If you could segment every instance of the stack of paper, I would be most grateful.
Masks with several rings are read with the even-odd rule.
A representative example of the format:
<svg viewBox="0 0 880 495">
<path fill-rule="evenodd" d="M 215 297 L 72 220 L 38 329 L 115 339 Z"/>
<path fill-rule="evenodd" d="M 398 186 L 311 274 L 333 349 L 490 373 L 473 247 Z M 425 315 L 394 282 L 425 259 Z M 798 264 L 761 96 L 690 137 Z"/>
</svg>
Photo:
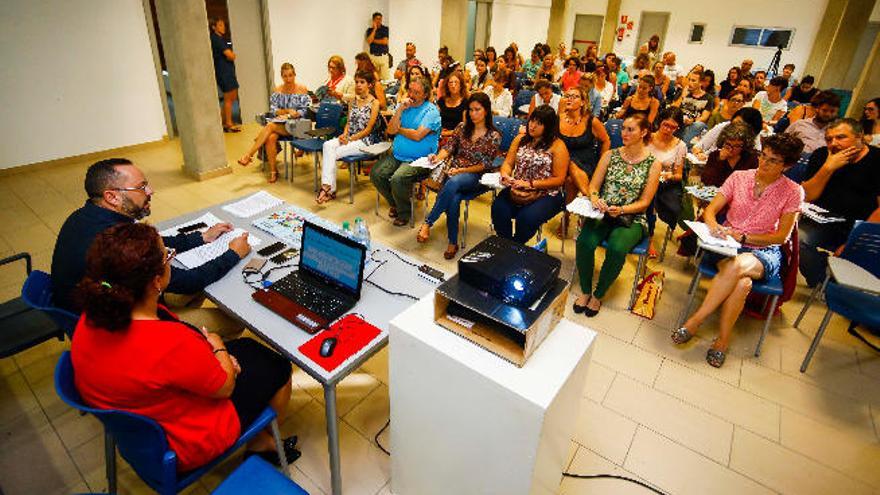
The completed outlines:
<svg viewBox="0 0 880 495">
<path fill-rule="evenodd" d="M 230 241 L 246 232 L 245 230 L 238 228 L 219 236 L 215 241 L 211 242 L 177 255 L 175 259 L 191 270 L 220 256 L 228 250 Z M 253 247 L 260 245 L 262 241 L 258 237 L 248 236 L 248 243 Z"/>
<path fill-rule="evenodd" d="M 284 201 L 276 197 L 265 191 L 262 190 L 254 194 L 234 203 L 222 207 L 222 209 L 240 218 L 247 218 L 255 215 L 267 209 L 276 207 L 282 204 Z"/>
<path fill-rule="evenodd" d="M 434 163 L 427 157 L 421 157 L 410 163 L 410 166 L 414 167 L 430 169 L 432 170 L 442 162 L 438 162 Z"/>
<path fill-rule="evenodd" d="M 847 219 L 840 217 L 835 217 L 827 216 L 828 210 L 813 204 L 804 202 L 801 206 L 801 211 L 804 215 L 806 217 L 818 223 L 828 223 L 845 222 Z"/>
<path fill-rule="evenodd" d="M 738 253 L 738 249 L 742 246 L 740 243 L 728 235 L 724 238 L 719 238 L 712 234 L 707 224 L 702 222 L 690 221 L 685 221 L 685 223 L 698 237 L 700 247 L 712 251 L 728 256 L 734 256 Z"/>
<path fill-rule="evenodd" d="M 707 161 L 700 158 L 696 155 L 692 153 L 687 153 L 686 157 L 689 162 L 693 164 L 706 164 Z"/>
<path fill-rule="evenodd" d="M 687 186 L 683 189 L 687 192 L 696 198 L 703 201 L 710 202 L 717 194 L 719 188 L 712 186 Z"/>
<path fill-rule="evenodd" d="M 374 155 L 378 155 L 386 151 L 391 148 L 392 144 L 389 140 L 384 142 L 381 142 L 360 148 L 360 151 Z"/>
<path fill-rule="evenodd" d="M 604 218 L 604 213 L 601 212 L 594 208 L 591 201 L 586 197 L 580 196 L 582 197 L 575 198 L 572 202 L 568 204 L 567 209 L 570 212 L 586 218 L 599 219 Z"/>
<path fill-rule="evenodd" d="M 501 176 L 500 172 L 494 172 L 492 173 L 485 173 L 481 176 L 480 181 L 481 184 L 496 190 L 500 190 L 506 188 L 501 183 Z"/>
</svg>

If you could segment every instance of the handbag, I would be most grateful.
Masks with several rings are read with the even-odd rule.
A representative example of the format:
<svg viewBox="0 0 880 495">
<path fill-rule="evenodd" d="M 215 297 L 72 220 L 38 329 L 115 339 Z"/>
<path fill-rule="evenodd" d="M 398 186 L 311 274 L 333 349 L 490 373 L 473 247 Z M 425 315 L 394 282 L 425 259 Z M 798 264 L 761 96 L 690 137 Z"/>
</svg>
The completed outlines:
<svg viewBox="0 0 880 495">
<path fill-rule="evenodd" d="M 638 296 L 631 310 L 632 313 L 648 319 L 653 319 L 660 296 L 663 288 L 664 272 L 661 270 L 646 275 L 639 283 L 637 287 L 638 292 Z"/>
<path fill-rule="evenodd" d="M 628 214 L 623 214 L 613 217 L 609 215 L 605 215 L 602 221 L 613 228 L 618 227 L 629 228 L 634 222 L 636 214 L 630 213 Z"/>
<path fill-rule="evenodd" d="M 658 217 L 668 225 L 675 225 L 679 218 L 682 212 L 682 202 L 683 190 L 681 182 L 667 182 L 661 183 L 655 197 L 655 207 Z"/>
<path fill-rule="evenodd" d="M 439 191 L 442 187 L 448 177 L 447 173 L 452 161 L 447 159 L 435 166 L 431 171 L 429 177 L 424 180 L 425 186 L 434 191 Z"/>
</svg>

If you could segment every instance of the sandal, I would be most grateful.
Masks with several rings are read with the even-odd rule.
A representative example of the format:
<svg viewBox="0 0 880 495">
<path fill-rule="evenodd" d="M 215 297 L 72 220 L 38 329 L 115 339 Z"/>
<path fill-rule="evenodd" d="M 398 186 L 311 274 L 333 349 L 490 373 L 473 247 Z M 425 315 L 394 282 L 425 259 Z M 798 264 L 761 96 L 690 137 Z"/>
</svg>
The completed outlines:
<svg viewBox="0 0 880 495">
<path fill-rule="evenodd" d="M 252 159 L 252 156 L 248 155 L 246 155 L 238 160 L 237 163 L 243 166 L 247 166 L 251 163 Z"/>
<path fill-rule="evenodd" d="M 685 327 L 681 327 L 676 330 L 672 332 L 671 337 L 672 341 L 676 344 L 683 344 L 687 342 L 693 338 L 694 334 L 690 333 Z"/>
<path fill-rule="evenodd" d="M 277 182 L 279 174 L 277 170 L 275 171 L 270 171 L 268 182 L 269 184 Z"/>
<path fill-rule="evenodd" d="M 396 226 L 401 227 L 399 226 L 404 226 L 409 223 L 409 220 L 407 219 L 402 218 L 398 216 L 393 222 L 393 225 Z"/>
<path fill-rule="evenodd" d="M 315 200 L 317 204 L 323 204 L 327 202 L 336 198 L 336 192 L 331 190 L 329 185 L 323 185 L 319 191 L 317 196 Z"/>
<path fill-rule="evenodd" d="M 398 217 L 398 213 L 396 207 L 391 207 L 389 210 L 388 216 L 391 218 L 396 218 Z"/>
<path fill-rule="evenodd" d="M 226 133 L 237 133 L 242 131 L 239 127 L 231 126 L 228 127 L 224 126 L 223 128 L 223 132 Z"/>
<path fill-rule="evenodd" d="M 417 234 L 416 239 L 418 243 L 424 243 L 429 240 L 430 232 L 430 225 L 426 223 L 423 223 L 419 230 Z"/>
<path fill-rule="evenodd" d="M 587 309 L 589 309 L 587 305 L 583 305 L 583 306 L 577 304 L 576 300 L 573 304 L 573 310 L 575 314 L 580 314 L 585 313 Z M 587 299 L 587 304 L 589 304 L 589 302 L 593 295 L 589 295 Z"/>
<path fill-rule="evenodd" d="M 707 352 L 706 359 L 707 363 L 712 366 L 716 368 L 720 368 L 724 364 L 726 357 L 726 352 L 719 350 L 710 348 Z"/>
<path fill-rule="evenodd" d="M 456 244 L 450 244 L 447 248 L 445 252 L 443 254 L 444 259 L 449 260 L 453 259 L 456 255 L 459 249 L 458 245 Z"/>
<path fill-rule="evenodd" d="M 588 317 L 592 317 L 596 316 L 601 308 L 601 300 L 598 299 L 591 296 L 590 300 L 589 300 L 588 304 L 594 300 L 595 300 L 599 303 L 599 307 L 594 309 L 587 306 L 584 307 L 584 315 Z"/>
</svg>

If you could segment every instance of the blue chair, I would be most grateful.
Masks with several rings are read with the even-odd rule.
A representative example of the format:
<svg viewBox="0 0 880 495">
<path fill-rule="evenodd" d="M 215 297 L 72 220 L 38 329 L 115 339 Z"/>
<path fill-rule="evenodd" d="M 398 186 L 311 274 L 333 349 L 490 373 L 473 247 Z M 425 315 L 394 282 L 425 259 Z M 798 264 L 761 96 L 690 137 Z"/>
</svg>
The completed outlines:
<svg viewBox="0 0 880 495">
<path fill-rule="evenodd" d="M 20 253 L 0 260 L 0 266 L 20 260 L 25 260 L 27 277 L 22 290 L 22 296 L 0 304 L 0 323 L 2 327 L 0 334 L 0 359 L 12 356 L 20 352 L 53 338 L 63 339 L 66 333 L 70 336 L 77 320 L 75 315 L 47 306 L 48 311 L 42 311 L 42 307 L 37 307 L 29 300 L 38 297 L 37 285 L 44 275 L 46 280 L 45 291 L 49 301 L 51 296 L 48 286 L 48 275 L 42 272 L 32 270 L 31 256 L 27 253 Z M 72 325 L 65 318 L 72 320 Z"/>
<path fill-rule="evenodd" d="M 264 460 L 256 456 L 252 456 L 243 463 L 213 491 L 211 495 L 237 495 L 246 494 L 275 495 L 309 495 L 305 490 L 289 478 L 285 476 Z"/>
<path fill-rule="evenodd" d="M 513 104 L 514 116 L 525 116 L 528 112 L 523 112 L 519 109 L 524 105 L 529 105 L 533 96 L 536 92 L 533 90 L 525 89 L 521 89 L 515 96 Z"/>
<path fill-rule="evenodd" d="M 177 460 L 175 452 L 169 449 L 164 429 L 155 421 L 140 415 L 118 410 L 106 410 L 89 407 L 82 400 L 74 384 L 74 371 L 69 351 L 62 354 L 55 371 L 55 388 L 61 399 L 68 405 L 80 411 L 94 415 L 102 422 L 105 430 L 105 459 L 109 489 L 109 493 L 116 493 L 115 451 L 118 445 L 120 453 L 147 485 L 162 495 L 175 494 L 189 486 L 265 428 L 271 425 L 282 466 L 282 472 L 287 472 L 287 466 L 274 410 L 268 406 L 230 448 L 208 464 L 194 470 L 182 473 L 177 472 Z"/>
<path fill-rule="evenodd" d="M 52 301 L 51 284 L 51 279 L 48 273 L 37 270 L 30 273 L 23 286 L 22 291 L 22 300 L 30 307 L 42 312 L 52 319 L 55 324 L 64 331 L 68 337 L 72 337 L 73 333 L 78 321 L 79 315 L 57 307 L 53 305 Z"/>
<path fill-rule="evenodd" d="M 880 287 L 877 293 L 862 292 L 854 288 L 849 288 L 831 281 L 830 272 L 824 282 L 814 290 L 795 322 L 795 328 L 799 324 L 812 302 L 820 292 L 824 291 L 827 310 L 801 366 L 800 371 L 805 372 L 830 320 L 833 311 L 852 321 L 848 332 L 861 339 L 855 331 L 855 326 L 859 323 L 874 328 L 880 328 Z M 865 269 L 876 277 L 880 277 L 880 223 L 856 222 L 840 257 Z"/>
<path fill-rule="evenodd" d="M 316 120 L 315 129 L 307 133 L 315 137 L 307 139 L 292 139 L 291 144 L 295 149 L 313 154 L 314 162 L 314 190 L 317 191 L 319 187 L 319 174 L 320 164 L 318 160 L 318 153 L 322 151 L 324 140 L 340 135 L 342 130 L 339 125 L 343 110 L 343 106 L 339 103 L 334 101 L 322 101 L 316 113 Z M 293 174 L 291 167 L 291 180 Z"/>
<path fill-rule="evenodd" d="M 349 199 L 349 203 L 353 205 L 353 193 L 356 182 L 357 173 L 360 173 L 363 161 L 377 159 L 381 154 L 375 154 L 364 152 L 340 158 L 340 161 L 347 164 L 349 171 L 350 178 Z"/>
<path fill-rule="evenodd" d="M 802 153 L 796 164 L 784 172 L 784 175 L 793 181 L 799 184 L 803 182 L 805 178 L 807 169 L 811 155 L 811 153 Z"/>
<path fill-rule="evenodd" d="M 781 278 L 777 277 L 769 280 L 753 281 L 752 292 L 767 296 L 762 312 L 765 316 L 765 321 L 762 332 L 756 347 L 754 355 L 759 357 L 762 344 L 768 332 L 771 318 L 773 315 L 779 298 L 783 293 L 783 286 Z M 698 268 L 690 284 L 688 291 L 689 297 L 683 313 L 678 323 L 677 327 L 681 327 L 685 320 L 689 314 L 699 282 L 702 277 L 711 278 L 717 274 L 718 270 L 715 265 L 703 262 L 704 250 L 700 250 L 696 262 Z"/>
<path fill-rule="evenodd" d="M 638 256 L 638 261 L 635 275 L 633 279 L 633 284 L 631 290 L 631 294 L 627 309 L 632 309 L 638 295 L 638 286 L 640 279 L 644 276 L 644 272 L 647 268 L 648 252 L 650 238 L 646 236 L 630 251 L 630 254 L 634 254 Z M 600 246 L 607 249 L 607 241 L 603 241 Z"/>
<path fill-rule="evenodd" d="M 610 139 L 610 149 L 618 148 L 623 145 L 622 138 L 622 120 L 618 119 L 610 119 L 605 123 L 605 127 Z"/>
</svg>

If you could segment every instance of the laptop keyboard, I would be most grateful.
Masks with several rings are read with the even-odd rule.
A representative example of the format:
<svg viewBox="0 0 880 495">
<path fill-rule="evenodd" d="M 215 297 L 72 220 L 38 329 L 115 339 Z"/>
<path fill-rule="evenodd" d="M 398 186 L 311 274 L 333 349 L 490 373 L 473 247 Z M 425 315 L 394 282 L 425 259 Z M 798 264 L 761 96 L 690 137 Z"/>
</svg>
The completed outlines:
<svg viewBox="0 0 880 495">
<path fill-rule="evenodd" d="M 315 286 L 307 283 L 294 273 L 290 276 L 284 277 L 273 284 L 272 289 L 292 300 L 297 302 L 311 311 L 315 313 L 332 319 L 339 315 L 346 310 L 346 305 L 343 300 L 331 292 L 322 290 Z"/>
</svg>

